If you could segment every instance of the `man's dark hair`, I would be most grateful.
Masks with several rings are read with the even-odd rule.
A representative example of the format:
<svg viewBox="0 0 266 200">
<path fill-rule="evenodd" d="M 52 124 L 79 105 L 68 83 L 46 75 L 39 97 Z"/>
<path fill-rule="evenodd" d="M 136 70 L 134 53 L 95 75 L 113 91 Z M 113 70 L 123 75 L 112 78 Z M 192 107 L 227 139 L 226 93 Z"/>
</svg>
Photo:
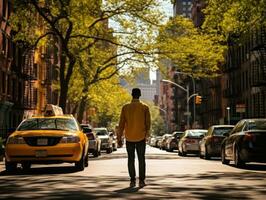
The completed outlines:
<svg viewBox="0 0 266 200">
<path fill-rule="evenodd" d="M 141 90 L 138 88 L 133 88 L 132 91 L 132 96 L 133 98 L 137 98 L 138 99 L 141 95 Z"/>
</svg>

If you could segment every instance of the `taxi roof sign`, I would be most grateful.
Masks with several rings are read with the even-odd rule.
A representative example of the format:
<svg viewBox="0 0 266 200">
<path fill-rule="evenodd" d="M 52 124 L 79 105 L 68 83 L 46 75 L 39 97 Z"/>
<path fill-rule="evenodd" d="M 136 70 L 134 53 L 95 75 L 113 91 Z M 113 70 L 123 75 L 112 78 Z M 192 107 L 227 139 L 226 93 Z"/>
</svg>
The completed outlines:
<svg viewBox="0 0 266 200">
<path fill-rule="evenodd" d="M 62 108 L 58 106 L 51 104 L 47 104 L 45 108 L 44 115 L 45 116 L 51 116 L 64 115 L 63 112 Z"/>
</svg>

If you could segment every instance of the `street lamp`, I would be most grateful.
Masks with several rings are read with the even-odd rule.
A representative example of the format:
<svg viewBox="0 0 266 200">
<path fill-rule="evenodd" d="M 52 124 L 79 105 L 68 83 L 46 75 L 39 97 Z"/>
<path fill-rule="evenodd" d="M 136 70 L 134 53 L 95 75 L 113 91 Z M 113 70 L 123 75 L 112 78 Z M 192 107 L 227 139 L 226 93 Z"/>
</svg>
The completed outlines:
<svg viewBox="0 0 266 200">
<path fill-rule="evenodd" d="M 227 111 L 228 126 L 229 124 L 230 126 L 230 107 L 226 107 Z"/>
<path fill-rule="evenodd" d="M 192 79 L 193 89 L 193 94 L 195 94 L 196 93 L 195 88 L 195 79 L 194 78 L 191 74 L 183 72 L 177 71 L 173 73 L 178 74 L 183 74 L 188 76 Z M 195 124 L 196 113 L 196 109 L 195 102 L 194 100 L 193 107 L 193 124 Z"/>
<path fill-rule="evenodd" d="M 195 93 L 189 96 L 189 86 L 188 84 L 186 88 L 185 88 L 182 86 L 176 83 L 169 80 L 162 79 L 162 82 L 164 82 L 172 84 L 184 91 L 186 92 L 187 96 L 186 100 L 187 106 L 187 113 L 186 111 L 187 119 L 187 128 L 191 127 L 189 125 L 189 118 L 190 114 L 189 109 L 189 100 L 193 97 L 199 94 Z"/>
</svg>

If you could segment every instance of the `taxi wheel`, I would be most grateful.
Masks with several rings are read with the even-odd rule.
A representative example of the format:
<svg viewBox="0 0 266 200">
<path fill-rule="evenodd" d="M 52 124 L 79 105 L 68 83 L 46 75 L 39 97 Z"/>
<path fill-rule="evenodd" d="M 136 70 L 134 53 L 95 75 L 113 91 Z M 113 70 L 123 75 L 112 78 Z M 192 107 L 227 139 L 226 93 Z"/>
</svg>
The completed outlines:
<svg viewBox="0 0 266 200">
<path fill-rule="evenodd" d="M 11 162 L 9 162 L 5 161 L 5 165 L 7 173 L 8 172 L 15 172 L 17 169 L 17 163 Z"/>
<path fill-rule="evenodd" d="M 22 169 L 25 171 L 29 170 L 31 167 L 31 163 L 29 162 L 25 162 L 20 165 L 22 165 Z"/>
<path fill-rule="evenodd" d="M 87 153 L 85 157 L 85 167 L 88 167 L 89 163 L 89 154 Z"/>
<path fill-rule="evenodd" d="M 85 160 L 86 160 L 84 156 L 84 152 L 81 158 L 78 162 L 75 162 L 75 166 L 76 170 L 81 171 L 83 171 L 85 167 Z"/>
</svg>

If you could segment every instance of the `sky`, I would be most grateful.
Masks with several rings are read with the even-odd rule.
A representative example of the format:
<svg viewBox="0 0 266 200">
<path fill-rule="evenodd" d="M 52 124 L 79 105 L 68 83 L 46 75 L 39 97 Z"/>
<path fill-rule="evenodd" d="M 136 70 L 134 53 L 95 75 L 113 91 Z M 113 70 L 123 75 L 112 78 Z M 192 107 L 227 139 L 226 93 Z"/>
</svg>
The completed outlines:
<svg viewBox="0 0 266 200">
<path fill-rule="evenodd" d="M 162 7 L 161 7 L 163 12 L 169 17 L 172 17 L 173 15 L 173 6 L 171 2 L 171 0 L 160 0 Z M 150 78 L 151 80 L 155 80 L 156 78 L 156 72 L 151 70 L 150 73 Z"/>
</svg>

